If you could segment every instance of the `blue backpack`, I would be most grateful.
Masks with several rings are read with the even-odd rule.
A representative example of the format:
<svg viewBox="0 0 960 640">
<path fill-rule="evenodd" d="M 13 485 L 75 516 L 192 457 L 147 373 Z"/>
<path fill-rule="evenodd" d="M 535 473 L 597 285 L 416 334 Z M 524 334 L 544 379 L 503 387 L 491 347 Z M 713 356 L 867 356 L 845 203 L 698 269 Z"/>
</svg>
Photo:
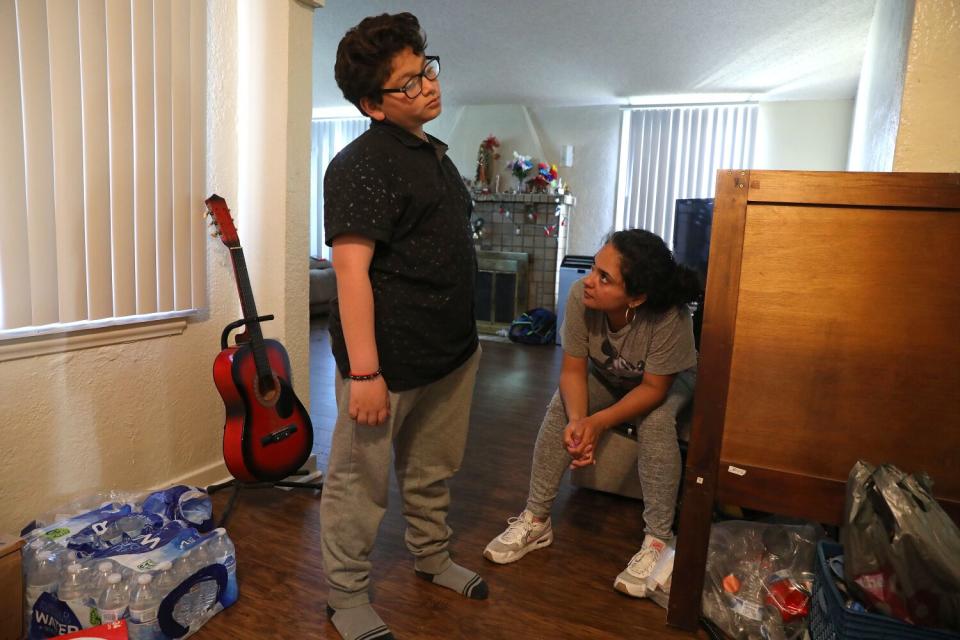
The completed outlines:
<svg viewBox="0 0 960 640">
<path fill-rule="evenodd" d="M 508 335 L 510 340 L 518 343 L 540 345 L 553 344 L 556 332 L 556 315 L 550 310 L 543 308 L 535 308 L 524 313 L 511 323 Z"/>
</svg>

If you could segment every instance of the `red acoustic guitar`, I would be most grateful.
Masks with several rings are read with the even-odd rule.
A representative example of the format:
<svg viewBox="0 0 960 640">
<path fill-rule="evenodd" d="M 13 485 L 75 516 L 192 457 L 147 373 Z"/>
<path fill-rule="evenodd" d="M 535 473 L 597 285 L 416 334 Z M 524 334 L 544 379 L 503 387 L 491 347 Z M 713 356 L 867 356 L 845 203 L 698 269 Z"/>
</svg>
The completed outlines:
<svg viewBox="0 0 960 640">
<path fill-rule="evenodd" d="M 278 341 L 263 338 L 260 321 L 273 318 L 258 316 L 238 235 L 225 199 L 215 194 L 206 200 L 207 210 L 224 244 L 229 248 L 244 318 L 226 328 L 221 343 L 222 350 L 215 360 L 213 370 L 214 381 L 226 407 L 226 420 L 224 429 L 223 452 L 227 468 L 236 479 L 243 482 L 277 481 L 298 471 L 308 458 L 313 447 L 313 432 L 309 414 L 293 391 L 289 359 L 284 347 Z M 237 346 L 226 346 L 229 328 L 243 325 L 245 329 L 235 337 Z"/>
</svg>

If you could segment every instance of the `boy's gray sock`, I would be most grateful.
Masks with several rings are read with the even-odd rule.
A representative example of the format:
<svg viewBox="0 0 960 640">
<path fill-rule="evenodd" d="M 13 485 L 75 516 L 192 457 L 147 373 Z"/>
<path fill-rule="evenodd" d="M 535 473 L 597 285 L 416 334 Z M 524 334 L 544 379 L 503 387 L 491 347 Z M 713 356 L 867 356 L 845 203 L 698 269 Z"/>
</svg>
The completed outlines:
<svg viewBox="0 0 960 640">
<path fill-rule="evenodd" d="M 326 613 L 344 640 L 394 640 L 394 637 L 382 620 L 368 603 L 359 606 L 335 610 L 328 605 Z"/>
<path fill-rule="evenodd" d="M 472 599 L 482 600 L 488 597 L 488 586 L 478 574 L 455 563 L 451 562 L 450 567 L 438 574 L 433 574 L 416 571 L 417 576 L 462 594 Z"/>
</svg>

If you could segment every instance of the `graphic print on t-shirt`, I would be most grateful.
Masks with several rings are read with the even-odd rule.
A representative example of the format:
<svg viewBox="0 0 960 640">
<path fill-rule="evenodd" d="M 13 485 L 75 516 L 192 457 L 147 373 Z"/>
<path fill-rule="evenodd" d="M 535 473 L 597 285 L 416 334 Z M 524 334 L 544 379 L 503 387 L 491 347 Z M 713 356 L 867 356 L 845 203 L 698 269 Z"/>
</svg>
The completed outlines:
<svg viewBox="0 0 960 640">
<path fill-rule="evenodd" d="M 605 336 L 601 346 L 601 350 L 605 357 L 602 361 L 594 356 L 590 357 L 595 373 L 606 382 L 621 388 L 631 389 L 639 385 L 643 377 L 645 362 L 642 360 L 636 363 L 632 363 L 622 357 L 616 346 L 610 341 L 609 336 Z"/>
</svg>

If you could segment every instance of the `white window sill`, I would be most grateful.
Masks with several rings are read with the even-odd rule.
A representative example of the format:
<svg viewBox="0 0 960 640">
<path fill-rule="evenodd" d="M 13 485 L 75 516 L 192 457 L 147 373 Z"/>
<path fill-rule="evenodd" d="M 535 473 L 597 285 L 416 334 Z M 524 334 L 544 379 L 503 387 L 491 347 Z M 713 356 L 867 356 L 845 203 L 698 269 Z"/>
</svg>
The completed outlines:
<svg viewBox="0 0 960 640">
<path fill-rule="evenodd" d="M 199 309 L 190 310 L 63 324 L 57 324 L 0 331 L 0 362 L 109 345 L 182 334 L 187 324 L 187 317 L 199 314 Z"/>
</svg>

